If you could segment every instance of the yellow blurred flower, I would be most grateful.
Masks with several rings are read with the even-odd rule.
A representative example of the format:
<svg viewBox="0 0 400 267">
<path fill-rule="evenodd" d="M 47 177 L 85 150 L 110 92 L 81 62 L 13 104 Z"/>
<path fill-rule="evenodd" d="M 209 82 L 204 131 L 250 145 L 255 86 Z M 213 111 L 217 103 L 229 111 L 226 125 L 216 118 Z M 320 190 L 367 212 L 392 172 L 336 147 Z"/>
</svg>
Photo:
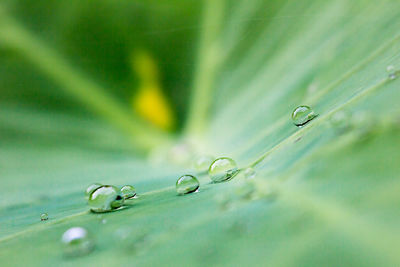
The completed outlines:
<svg viewBox="0 0 400 267">
<path fill-rule="evenodd" d="M 136 51 L 132 56 L 132 67 L 139 79 L 139 87 L 136 94 L 133 96 L 133 100 L 132 102 L 134 111 L 146 120 L 159 127 L 165 130 L 170 130 L 174 128 L 175 124 L 175 118 L 170 103 L 162 91 L 159 76 L 158 68 L 154 59 L 144 50 Z"/>
</svg>

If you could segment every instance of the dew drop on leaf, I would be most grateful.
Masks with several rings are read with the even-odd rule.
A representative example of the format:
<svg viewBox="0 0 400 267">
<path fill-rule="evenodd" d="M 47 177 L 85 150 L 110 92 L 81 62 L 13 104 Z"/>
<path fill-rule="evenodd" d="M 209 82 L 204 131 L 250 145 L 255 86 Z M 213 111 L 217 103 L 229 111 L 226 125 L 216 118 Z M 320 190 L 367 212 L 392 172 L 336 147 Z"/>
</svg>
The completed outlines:
<svg viewBox="0 0 400 267">
<path fill-rule="evenodd" d="M 245 178 L 250 179 L 254 178 L 256 175 L 256 173 L 254 169 L 250 167 L 248 168 L 247 168 L 243 171 L 244 173 Z"/>
<path fill-rule="evenodd" d="M 206 172 L 211 164 L 214 160 L 214 157 L 206 155 L 207 156 L 201 156 L 196 159 L 194 163 L 194 167 L 196 171 L 201 172 Z"/>
<path fill-rule="evenodd" d="M 40 215 L 41 221 L 45 221 L 48 220 L 48 214 L 47 213 L 43 213 Z"/>
<path fill-rule="evenodd" d="M 209 173 L 210 179 L 214 182 L 222 182 L 230 179 L 234 177 L 238 172 L 237 164 L 236 163 L 233 159 L 226 157 L 222 157 L 217 159 L 210 165 L 209 169 Z"/>
<path fill-rule="evenodd" d="M 124 186 L 120 189 L 120 193 L 121 195 L 124 199 L 128 199 L 132 198 L 136 196 L 136 191 L 134 187 L 130 185 L 126 185 Z"/>
<path fill-rule="evenodd" d="M 317 116 L 314 112 L 309 106 L 303 106 L 305 105 L 301 106 L 298 106 L 292 113 L 292 119 L 294 124 L 299 127 L 302 126 L 306 125 L 306 124 Z"/>
<path fill-rule="evenodd" d="M 73 227 L 64 232 L 62 236 L 62 242 L 64 246 L 64 252 L 66 256 L 81 256 L 85 255 L 89 253 L 93 250 L 94 246 L 94 242 L 86 229 L 81 227 Z"/>
<path fill-rule="evenodd" d="M 393 65 L 389 65 L 386 69 L 387 73 L 388 71 L 389 79 L 392 80 L 393 80 L 397 78 L 396 70 L 395 69 Z"/>
<path fill-rule="evenodd" d="M 94 212 L 107 212 L 118 208 L 122 206 L 124 202 L 124 198 L 120 195 L 119 190 L 114 186 L 108 185 L 104 185 L 100 187 L 93 191 L 88 200 L 88 205 L 89 203 L 90 209 Z"/>
<path fill-rule="evenodd" d="M 196 177 L 195 177 L 191 175 L 183 175 L 177 180 L 176 185 L 176 189 L 179 195 L 180 194 L 186 194 L 194 192 L 199 189 L 199 182 Z"/>
<path fill-rule="evenodd" d="M 85 196 L 88 197 L 92 194 L 92 192 L 96 190 L 97 189 L 103 185 L 99 183 L 94 183 L 90 185 L 89 185 L 86 190 L 85 192 Z"/>
</svg>

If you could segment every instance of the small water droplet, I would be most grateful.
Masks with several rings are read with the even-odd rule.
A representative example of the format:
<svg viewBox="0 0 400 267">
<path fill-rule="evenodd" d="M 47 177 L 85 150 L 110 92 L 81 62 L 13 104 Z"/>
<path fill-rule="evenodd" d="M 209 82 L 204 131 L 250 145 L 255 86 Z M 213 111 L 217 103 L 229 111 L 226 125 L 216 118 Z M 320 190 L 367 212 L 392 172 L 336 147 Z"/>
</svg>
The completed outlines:
<svg viewBox="0 0 400 267">
<path fill-rule="evenodd" d="M 250 179 L 254 178 L 256 175 L 256 173 L 254 169 L 250 167 L 249 167 L 244 170 L 244 174 L 245 178 Z"/>
<path fill-rule="evenodd" d="M 104 185 L 100 187 L 93 191 L 88 200 L 88 203 L 90 207 L 93 212 L 106 212 L 119 208 L 123 205 L 124 201 L 124 198 L 120 195 L 119 190 L 114 186 L 108 185 Z"/>
<path fill-rule="evenodd" d="M 208 173 L 209 173 L 210 179 L 214 182 L 222 182 L 230 179 L 234 177 L 238 172 L 238 170 L 236 162 L 232 159 L 227 157 L 222 157 L 217 159 L 210 165 Z"/>
<path fill-rule="evenodd" d="M 199 172 L 206 172 L 211 164 L 214 161 L 214 157 L 210 156 L 199 156 L 194 163 L 194 168 Z"/>
<path fill-rule="evenodd" d="M 313 110 L 308 106 L 302 105 L 304 106 L 298 106 L 292 113 L 292 119 L 294 124 L 299 127 L 302 126 L 306 125 L 307 123 L 319 115 L 315 114 Z"/>
<path fill-rule="evenodd" d="M 93 191 L 102 186 L 102 184 L 98 183 L 94 183 L 90 185 L 89 185 L 86 190 L 85 192 L 85 196 L 88 198 L 92 193 Z"/>
<path fill-rule="evenodd" d="M 45 221 L 48 220 L 48 214 L 47 213 L 43 213 L 40 215 L 41 221 Z"/>
<path fill-rule="evenodd" d="M 106 219 L 102 219 L 101 222 L 102 224 L 106 224 L 107 222 L 107 220 Z"/>
<path fill-rule="evenodd" d="M 89 253 L 93 250 L 94 246 L 94 242 L 86 229 L 82 227 L 73 227 L 64 232 L 62 236 L 62 242 L 64 246 L 64 252 L 66 256 L 81 256 L 85 255 Z"/>
<path fill-rule="evenodd" d="M 127 185 L 123 186 L 120 190 L 121 195 L 124 199 L 128 199 L 132 198 L 136 196 L 136 191 L 134 187 L 130 185 Z"/>
<path fill-rule="evenodd" d="M 183 175 L 177 180 L 176 185 L 176 189 L 179 195 L 180 194 L 186 194 L 194 192 L 199 189 L 199 182 L 196 177 L 195 177 L 191 175 Z"/>
<path fill-rule="evenodd" d="M 397 78 L 397 74 L 394 66 L 393 65 L 389 65 L 386 69 L 387 73 L 388 71 L 389 79 L 392 80 L 393 80 Z"/>
</svg>

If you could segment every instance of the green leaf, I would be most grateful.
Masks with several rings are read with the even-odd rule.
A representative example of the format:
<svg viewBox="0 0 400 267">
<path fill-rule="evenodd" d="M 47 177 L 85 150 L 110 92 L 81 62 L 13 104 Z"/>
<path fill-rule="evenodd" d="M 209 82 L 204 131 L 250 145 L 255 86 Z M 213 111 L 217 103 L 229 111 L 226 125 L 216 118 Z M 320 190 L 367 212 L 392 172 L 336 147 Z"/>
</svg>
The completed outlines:
<svg viewBox="0 0 400 267">
<path fill-rule="evenodd" d="M 400 3 L 392 0 L 274 1 L 253 0 L 163 1 L 73 1 L 66 3 L 43 0 L 33 4 L 28 1 L 4 1 L 0 7 L 0 97 L 0 262 L 5 266 L 81 265 L 194 266 L 359 266 L 396 266 L 400 264 L 397 248 L 400 244 L 399 211 L 400 106 L 399 79 L 392 79 L 386 69 L 393 65 L 392 75 L 400 77 Z M 140 46 L 148 48 L 156 56 L 163 74 L 164 88 L 182 118 L 186 117 L 176 140 L 141 119 L 129 109 L 129 98 L 136 85 L 128 63 L 131 51 Z M 94 182 L 116 185 L 133 184 L 139 196 L 123 209 L 103 214 L 90 213 L 84 197 L 85 187 Z M 199 174 L 190 166 L 198 155 L 228 156 L 235 160 L 242 171 L 231 181 L 212 185 L 207 174 Z M 94 237 L 96 246 L 92 253 L 79 257 L 65 257 L 60 236 L 72 226 L 84 226 Z M 176 194 L 175 183 L 182 174 L 195 174 L 200 180 L 200 192 L 180 196 Z M 300 129 L 291 122 L 291 112 L 299 105 L 310 105 L 318 116 Z M 256 178 L 245 179 L 243 168 L 254 167 Z M 40 221 L 40 213 L 48 213 L 49 221 Z"/>
</svg>

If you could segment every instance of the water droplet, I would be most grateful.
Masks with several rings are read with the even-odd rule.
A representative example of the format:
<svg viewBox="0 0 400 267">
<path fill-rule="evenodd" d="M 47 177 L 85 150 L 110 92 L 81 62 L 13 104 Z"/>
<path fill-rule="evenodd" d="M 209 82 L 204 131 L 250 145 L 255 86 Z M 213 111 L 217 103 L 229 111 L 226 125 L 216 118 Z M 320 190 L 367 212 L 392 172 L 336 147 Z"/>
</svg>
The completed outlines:
<svg viewBox="0 0 400 267">
<path fill-rule="evenodd" d="M 393 65 L 389 65 L 386 69 L 386 71 L 387 71 L 389 75 L 389 79 L 392 80 L 396 79 L 397 75 L 395 68 Z"/>
<path fill-rule="evenodd" d="M 127 185 L 123 186 L 120 190 L 121 195 L 124 199 L 128 199 L 132 198 L 136 196 L 136 191 L 134 187 L 130 185 Z"/>
<path fill-rule="evenodd" d="M 102 184 L 98 183 L 94 183 L 90 185 L 89 185 L 86 190 L 85 192 L 85 196 L 88 197 L 92 194 L 92 192 L 102 186 Z"/>
<path fill-rule="evenodd" d="M 254 178 L 256 175 L 256 173 L 254 169 L 250 167 L 248 169 L 247 167 L 244 171 L 244 174 L 245 178 L 250 179 Z"/>
<path fill-rule="evenodd" d="M 86 229 L 81 227 L 73 227 L 64 232 L 62 236 L 62 242 L 64 246 L 64 251 L 67 256 L 80 256 L 85 255 L 89 253 L 93 250 L 94 246 L 94 242 Z"/>
<path fill-rule="evenodd" d="M 176 185 L 176 189 L 179 195 L 180 194 L 186 194 L 194 192 L 199 189 L 199 182 L 196 177 L 195 177 L 191 175 L 183 175 L 177 180 Z"/>
<path fill-rule="evenodd" d="M 43 213 L 40 215 L 41 221 L 45 221 L 48 220 L 48 214 L 47 213 Z"/>
<path fill-rule="evenodd" d="M 298 106 L 292 113 L 292 117 L 293 123 L 297 126 L 303 126 L 313 119 L 319 115 L 315 114 L 313 110 L 308 106 Z"/>
<path fill-rule="evenodd" d="M 107 222 L 107 220 L 106 219 L 102 219 L 101 222 L 102 224 L 106 224 Z"/>
<path fill-rule="evenodd" d="M 197 158 L 194 164 L 194 168 L 199 172 L 206 172 L 211 164 L 214 160 L 214 157 L 210 156 L 201 156 Z"/>
<path fill-rule="evenodd" d="M 209 173 L 210 179 L 214 182 L 222 182 L 230 179 L 234 177 L 238 172 L 238 170 L 236 162 L 230 158 L 226 157 L 222 157 L 217 159 L 210 165 L 208 173 Z"/>
<path fill-rule="evenodd" d="M 114 209 L 116 209 L 122 206 L 124 202 L 124 198 L 119 194 L 119 190 L 114 186 L 108 185 L 104 185 L 94 190 L 96 191 L 93 191 L 89 198 L 88 203 L 90 207 L 93 212 L 105 212 L 110 211 Z"/>
</svg>

